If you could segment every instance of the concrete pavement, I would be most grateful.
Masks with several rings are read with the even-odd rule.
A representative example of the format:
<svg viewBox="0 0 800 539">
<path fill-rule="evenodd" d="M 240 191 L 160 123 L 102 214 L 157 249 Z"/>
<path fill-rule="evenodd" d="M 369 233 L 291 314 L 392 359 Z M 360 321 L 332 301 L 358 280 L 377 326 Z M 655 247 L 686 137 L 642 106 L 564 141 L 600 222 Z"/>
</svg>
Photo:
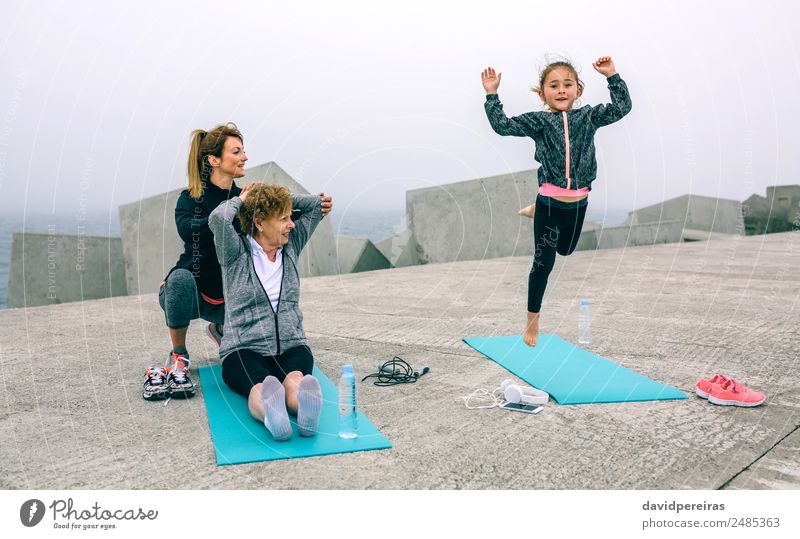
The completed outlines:
<svg viewBox="0 0 800 539">
<path fill-rule="evenodd" d="M 800 268 L 800 232 L 581 252 L 557 260 L 544 303 L 541 330 L 576 342 L 579 298 L 591 300 L 594 343 L 587 348 L 622 365 L 688 393 L 689 400 L 592 405 L 560 406 L 552 402 L 537 416 L 499 410 L 467 410 L 458 398 L 478 388 L 495 388 L 509 373 L 460 342 L 464 336 L 520 334 L 523 324 L 529 257 L 436 264 L 339 276 L 302 278 L 302 305 L 309 342 L 320 367 L 335 381 L 341 363 L 352 362 L 359 376 L 374 372 L 378 362 L 399 355 L 414 364 L 426 361 L 433 370 L 415 385 L 384 388 L 358 383 L 361 408 L 394 445 L 392 449 L 217 468 L 201 392 L 192 400 L 151 403 L 139 396 L 145 366 L 163 360 L 169 341 L 155 294 L 0 311 L 0 439 L 0 488 L 13 489 L 230 489 L 290 488 L 437 489 L 633 489 L 800 488 L 800 391 L 798 387 Z M 695 379 L 722 371 L 767 394 L 767 404 L 753 409 L 714 406 L 692 394 Z M 218 360 L 201 323 L 192 323 L 188 341 L 195 367 Z"/>
</svg>

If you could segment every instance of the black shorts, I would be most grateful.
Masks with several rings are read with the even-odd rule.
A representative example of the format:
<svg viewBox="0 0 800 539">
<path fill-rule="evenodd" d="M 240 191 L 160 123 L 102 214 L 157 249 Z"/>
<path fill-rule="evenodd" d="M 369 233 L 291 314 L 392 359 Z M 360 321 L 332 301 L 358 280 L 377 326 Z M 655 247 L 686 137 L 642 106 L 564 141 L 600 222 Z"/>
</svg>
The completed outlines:
<svg viewBox="0 0 800 539">
<path fill-rule="evenodd" d="M 304 375 L 312 373 L 313 365 L 313 356 L 308 346 L 302 345 L 290 349 L 277 356 L 265 356 L 250 350 L 237 350 L 227 355 L 222 361 L 222 377 L 224 382 L 238 394 L 248 397 L 253 386 L 262 382 L 269 375 L 275 376 L 282 383 L 287 374 L 294 371 L 301 371 Z"/>
</svg>

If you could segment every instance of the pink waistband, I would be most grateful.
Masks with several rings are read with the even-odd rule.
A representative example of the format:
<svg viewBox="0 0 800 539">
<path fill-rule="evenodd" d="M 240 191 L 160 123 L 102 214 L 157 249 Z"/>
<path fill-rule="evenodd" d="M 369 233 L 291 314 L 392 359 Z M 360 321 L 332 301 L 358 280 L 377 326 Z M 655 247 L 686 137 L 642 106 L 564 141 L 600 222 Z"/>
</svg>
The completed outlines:
<svg viewBox="0 0 800 539">
<path fill-rule="evenodd" d="M 200 294 L 204 301 L 212 305 L 219 305 L 224 304 L 224 299 L 225 298 L 219 299 L 212 298 L 206 295 L 201 292 Z"/>
<path fill-rule="evenodd" d="M 539 188 L 539 193 L 543 196 L 581 196 L 589 194 L 589 189 L 585 187 L 577 190 L 573 190 L 562 188 L 550 183 L 544 183 Z"/>
</svg>

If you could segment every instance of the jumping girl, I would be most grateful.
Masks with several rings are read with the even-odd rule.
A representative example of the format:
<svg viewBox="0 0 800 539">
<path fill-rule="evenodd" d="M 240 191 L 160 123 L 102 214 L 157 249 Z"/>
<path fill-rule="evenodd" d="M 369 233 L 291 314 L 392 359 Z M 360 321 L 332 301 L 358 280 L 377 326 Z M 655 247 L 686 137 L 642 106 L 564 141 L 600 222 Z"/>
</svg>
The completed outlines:
<svg viewBox="0 0 800 539">
<path fill-rule="evenodd" d="M 573 252 L 579 240 L 588 202 L 588 195 L 597 170 L 594 141 L 594 135 L 597 129 L 620 120 L 632 109 L 628 88 L 617 72 L 610 56 L 603 56 L 592 64 L 595 70 L 607 78 L 612 104 L 573 108 L 573 103 L 582 95 L 584 86 L 575 69 L 568 61 L 552 62 L 541 71 L 538 88 L 534 88 L 547 110 L 542 112 L 530 112 L 510 118 L 505 115 L 497 93 L 502 75 L 489 66 L 482 73 L 482 83 L 486 93 L 485 112 L 494 131 L 503 136 L 531 137 L 535 143 L 535 159 L 541 165 L 538 171 L 539 192 L 535 203 L 523 209 L 518 214 L 534 219 L 534 258 L 528 281 L 528 309 L 524 340 L 527 345 L 536 346 L 538 339 L 540 309 L 548 278 L 555 261 L 556 253 L 566 256 Z"/>
</svg>

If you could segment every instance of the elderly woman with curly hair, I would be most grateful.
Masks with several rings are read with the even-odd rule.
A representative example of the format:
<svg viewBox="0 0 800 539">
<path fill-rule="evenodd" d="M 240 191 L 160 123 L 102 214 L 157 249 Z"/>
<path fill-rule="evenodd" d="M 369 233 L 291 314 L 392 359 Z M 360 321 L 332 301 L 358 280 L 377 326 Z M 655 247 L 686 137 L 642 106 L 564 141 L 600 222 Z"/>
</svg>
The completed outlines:
<svg viewBox="0 0 800 539">
<path fill-rule="evenodd" d="M 258 183 L 245 186 L 240 194 L 219 205 L 211 214 L 209 220 L 222 273 L 225 299 L 225 329 L 220 348 L 223 381 L 233 390 L 247 398 L 250 413 L 257 421 L 262 421 L 276 440 L 285 441 L 293 435 L 288 413 L 296 415 L 300 436 L 313 436 L 317 430 L 322 404 L 320 384 L 312 375 L 313 359 L 303 330 L 299 299 L 300 290 L 298 257 L 322 218 L 322 197 L 314 195 L 293 197 L 284 186 Z M 242 234 L 238 234 L 233 222 L 237 213 Z M 292 220 L 293 203 L 300 216 Z"/>
</svg>

